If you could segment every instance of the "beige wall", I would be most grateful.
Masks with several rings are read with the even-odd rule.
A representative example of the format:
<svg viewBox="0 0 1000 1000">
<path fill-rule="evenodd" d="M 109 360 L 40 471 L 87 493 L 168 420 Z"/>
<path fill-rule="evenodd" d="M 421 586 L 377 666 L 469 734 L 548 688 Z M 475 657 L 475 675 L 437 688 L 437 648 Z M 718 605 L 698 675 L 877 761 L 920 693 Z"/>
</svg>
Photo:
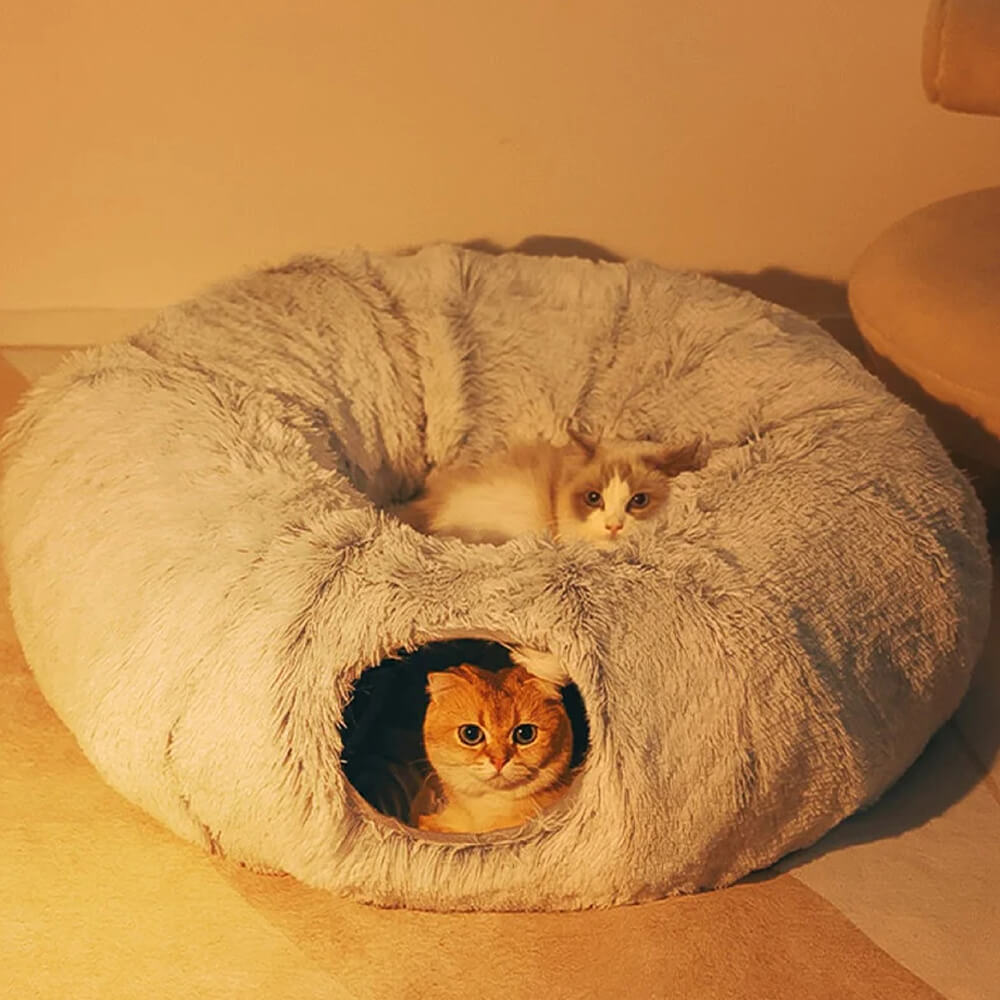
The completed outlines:
<svg viewBox="0 0 1000 1000">
<path fill-rule="evenodd" d="M 1000 121 L 949 114 L 926 104 L 920 88 L 920 38 L 925 6 L 920 0 L 562 0 L 323 0 L 175 0 L 152 7 L 141 0 L 14 0 L 4 5 L 0 42 L 0 309 L 79 306 L 138 307 L 162 304 L 228 272 L 300 251 L 358 243 L 380 249 L 430 240 L 487 238 L 507 246 L 538 232 L 576 237 L 668 265 L 748 271 L 774 266 L 840 279 L 869 239 L 891 220 L 939 196 L 1000 182 Z"/>
</svg>

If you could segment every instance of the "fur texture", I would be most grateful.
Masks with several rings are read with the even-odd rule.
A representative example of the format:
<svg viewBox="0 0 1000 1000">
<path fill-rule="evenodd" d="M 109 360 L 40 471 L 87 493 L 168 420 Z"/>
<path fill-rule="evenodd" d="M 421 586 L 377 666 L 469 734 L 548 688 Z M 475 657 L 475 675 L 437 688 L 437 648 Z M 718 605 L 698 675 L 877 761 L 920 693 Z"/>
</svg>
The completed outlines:
<svg viewBox="0 0 1000 1000">
<path fill-rule="evenodd" d="M 814 841 L 842 818 L 877 797 L 907 767 L 962 697 L 986 629 L 990 583 L 983 517 L 973 494 L 924 423 L 810 321 L 706 278 L 643 265 L 491 255 L 438 246 L 406 257 L 351 252 L 254 273 L 173 308 L 124 343 L 80 353 L 34 388 L 7 431 L 0 525 L 18 636 L 41 689 L 108 782 L 181 835 L 247 864 L 288 871 L 308 883 L 380 903 L 435 908 L 560 908 L 610 904 L 723 885 Z M 370 814 L 342 776 L 340 724 L 355 678 L 384 657 L 436 638 L 483 634 L 553 654 L 579 689 L 590 723 L 590 753 L 560 808 L 517 831 L 481 835 L 472 843 L 410 830 Z M 516 440 L 555 439 L 570 419 L 620 438 L 710 442 L 707 465 L 676 477 L 661 520 L 609 552 L 527 536 L 495 547 L 424 536 L 378 509 L 415 494 L 430 467 L 492 454 Z"/>
<path fill-rule="evenodd" d="M 547 442 L 515 444 L 512 448 L 473 463 L 459 462 L 432 469 L 419 496 L 406 504 L 393 508 L 393 513 L 412 526 L 429 534 L 458 538 L 471 543 L 501 544 L 520 535 L 556 536 L 558 532 L 554 502 L 556 491 L 567 465 L 580 464 L 581 458 L 574 447 L 557 447 Z"/>
</svg>

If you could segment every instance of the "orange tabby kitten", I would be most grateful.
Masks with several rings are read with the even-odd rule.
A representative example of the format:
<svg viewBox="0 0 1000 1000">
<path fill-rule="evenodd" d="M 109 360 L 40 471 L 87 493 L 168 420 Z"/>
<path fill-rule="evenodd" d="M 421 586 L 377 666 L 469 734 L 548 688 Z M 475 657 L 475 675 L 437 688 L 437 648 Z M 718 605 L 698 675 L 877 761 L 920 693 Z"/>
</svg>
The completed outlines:
<svg viewBox="0 0 1000 1000">
<path fill-rule="evenodd" d="M 569 782 L 573 732 L 557 686 L 517 666 L 494 671 L 466 664 L 428 675 L 429 704 L 423 727 L 426 754 L 440 788 L 436 812 L 430 795 L 419 796 L 413 805 L 412 823 L 421 829 L 441 832 L 470 833 L 520 826 L 559 798 Z"/>
<path fill-rule="evenodd" d="M 458 537 L 469 542 L 501 543 L 520 534 L 546 534 L 561 540 L 585 539 L 600 547 L 609 547 L 635 531 L 638 524 L 654 515 L 666 501 L 671 478 L 682 472 L 699 468 L 700 442 L 680 448 L 648 442 L 601 441 L 573 432 L 571 442 L 561 448 L 545 442 L 519 445 L 476 464 L 459 464 L 433 469 L 420 496 L 394 510 L 400 518 L 426 533 Z"/>
</svg>

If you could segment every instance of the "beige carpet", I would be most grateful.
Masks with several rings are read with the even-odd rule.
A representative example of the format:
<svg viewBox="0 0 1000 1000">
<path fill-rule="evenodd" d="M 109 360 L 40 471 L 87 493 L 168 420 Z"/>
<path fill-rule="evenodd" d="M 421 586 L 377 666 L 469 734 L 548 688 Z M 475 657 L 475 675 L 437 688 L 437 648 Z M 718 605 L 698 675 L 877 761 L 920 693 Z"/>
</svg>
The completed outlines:
<svg viewBox="0 0 1000 1000">
<path fill-rule="evenodd" d="M 1000 635 L 995 627 L 972 694 L 911 772 L 876 808 L 841 825 L 816 848 L 727 891 L 613 910 L 569 914 L 445 915 L 379 910 L 336 899 L 285 878 L 259 876 L 212 859 L 169 833 L 106 787 L 40 696 L 24 664 L 4 604 L 0 619 L 0 997 L 50 1000 L 216 998 L 395 998 L 706 998 L 781 1000 L 944 997 L 950 1000 L 1000 1000 L 1000 851 Z M 54 361 L 58 352 L 18 351 L 0 359 L 0 420 L 32 378 Z"/>
</svg>

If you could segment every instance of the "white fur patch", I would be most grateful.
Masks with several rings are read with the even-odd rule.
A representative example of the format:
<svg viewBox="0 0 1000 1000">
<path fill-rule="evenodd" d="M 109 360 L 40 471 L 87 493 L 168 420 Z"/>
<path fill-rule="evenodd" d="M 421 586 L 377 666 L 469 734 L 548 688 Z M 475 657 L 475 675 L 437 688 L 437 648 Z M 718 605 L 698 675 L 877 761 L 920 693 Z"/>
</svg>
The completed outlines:
<svg viewBox="0 0 1000 1000">
<path fill-rule="evenodd" d="M 432 519 L 432 528 L 436 533 L 450 534 L 471 542 L 488 542 L 499 544 L 514 536 L 532 533 L 545 533 L 547 526 L 546 513 L 541 507 L 534 491 L 526 490 L 523 482 L 507 483 L 492 481 L 467 483 L 452 489 Z"/>
<path fill-rule="evenodd" d="M 632 494 L 630 484 L 615 474 L 602 489 L 603 509 L 594 509 L 580 525 L 580 529 L 573 535 L 601 546 L 613 545 L 620 537 L 628 532 L 635 519 L 627 513 L 627 506 Z M 618 531 L 610 530 L 617 525 Z"/>
<path fill-rule="evenodd" d="M 628 518 L 627 506 L 631 496 L 631 488 L 628 482 L 622 479 L 616 474 L 611 479 L 603 491 L 604 503 L 604 525 L 606 529 L 616 527 L 620 528 L 624 526 Z"/>
</svg>

